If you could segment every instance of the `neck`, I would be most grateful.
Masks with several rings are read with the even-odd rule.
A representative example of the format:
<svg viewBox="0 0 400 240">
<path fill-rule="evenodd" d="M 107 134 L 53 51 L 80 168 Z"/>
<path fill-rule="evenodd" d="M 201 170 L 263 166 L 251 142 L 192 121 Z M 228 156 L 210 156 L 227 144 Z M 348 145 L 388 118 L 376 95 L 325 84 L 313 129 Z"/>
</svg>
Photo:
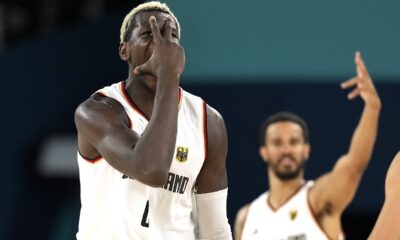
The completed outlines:
<svg viewBox="0 0 400 240">
<path fill-rule="evenodd" d="M 126 80 L 126 84 L 125 88 L 126 92 L 130 98 L 134 103 L 145 115 L 148 119 L 150 119 L 152 112 L 153 109 L 155 96 L 155 92 L 151 91 L 148 87 L 144 85 L 142 81 L 137 77 L 130 74 L 129 78 Z"/>
<path fill-rule="evenodd" d="M 268 201 L 274 208 L 278 208 L 281 206 L 301 188 L 305 182 L 304 177 L 303 179 L 303 174 L 301 174 L 297 177 L 293 179 L 284 181 L 278 178 L 272 171 L 273 170 L 268 170 L 270 193 Z"/>
</svg>

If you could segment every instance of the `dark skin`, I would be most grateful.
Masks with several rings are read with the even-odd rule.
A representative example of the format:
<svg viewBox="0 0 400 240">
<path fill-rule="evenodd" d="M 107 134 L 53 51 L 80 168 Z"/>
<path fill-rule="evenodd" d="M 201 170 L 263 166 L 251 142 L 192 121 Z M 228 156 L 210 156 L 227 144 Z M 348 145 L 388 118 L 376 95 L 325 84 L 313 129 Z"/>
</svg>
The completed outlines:
<svg viewBox="0 0 400 240">
<path fill-rule="evenodd" d="M 129 128 L 129 120 L 121 104 L 114 99 L 95 94 L 81 104 L 77 109 L 75 115 L 75 121 L 78 132 L 78 141 L 80 153 L 84 156 L 90 158 L 95 158 L 100 155 L 113 167 L 119 171 L 147 185 L 154 187 L 161 187 L 167 182 L 168 172 L 172 162 L 176 139 L 177 129 L 179 79 L 185 64 L 184 50 L 179 44 L 177 25 L 168 14 L 157 11 L 146 11 L 136 14 L 136 25 L 133 29 L 130 39 L 120 45 L 120 58 L 129 64 L 129 75 L 126 81 L 126 89 L 129 96 L 142 111 L 149 120 L 146 130 L 140 136 Z M 224 121 L 217 111 L 207 105 L 207 131 L 208 141 L 207 157 L 197 179 L 196 185 L 198 193 L 204 193 L 217 191 L 227 187 L 227 175 L 225 166 L 227 153 L 227 135 Z"/>
</svg>

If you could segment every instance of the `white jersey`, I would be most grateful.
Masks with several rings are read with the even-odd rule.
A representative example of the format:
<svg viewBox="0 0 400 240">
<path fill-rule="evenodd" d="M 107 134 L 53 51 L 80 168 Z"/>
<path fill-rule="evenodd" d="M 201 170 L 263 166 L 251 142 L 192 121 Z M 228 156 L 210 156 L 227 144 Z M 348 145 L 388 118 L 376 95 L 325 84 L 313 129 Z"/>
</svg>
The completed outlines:
<svg viewBox="0 0 400 240">
<path fill-rule="evenodd" d="M 206 105 L 202 99 L 180 89 L 177 136 L 174 157 L 169 173 L 167 185 L 160 188 L 153 188 L 126 176 L 112 167 L 102 158 L 91 160 L 86 159 L 78 153 L 78 161 L 80 173 L 81 191 L 81 210 L 77 240 L 130 240 L 145 239 L 156 240 L 160 239 L 187 240 L 195 239 L 195 223 L 192 215 L 193 205 L 193 195 L 196 179 L 202 167 L 206 154 Z M 125 90 L 125 82 L 120 82 L 104 88 L 97 92 L 115 99 L 122 104 L 130 120 L 131 129 L 140 135 L 143 133 L 149 121 L 130 99 Z"/>
<path fill-rule="evenodd" d="M 250 205 L 247 217 L 242 234 L 242 240 L 259 240 L 263 239 L 274 240 L 324 240 L 329 239 L 328 237 L 320 227 L 312 211 L 308 201 L 308 194 L 309 190 L 313 184 L 313 181 L 308 181 L 285 203 L 279 209 L 274 209 L 268 202 L 269 192 L 265 192 L 252 202 Z"/>
</svg>

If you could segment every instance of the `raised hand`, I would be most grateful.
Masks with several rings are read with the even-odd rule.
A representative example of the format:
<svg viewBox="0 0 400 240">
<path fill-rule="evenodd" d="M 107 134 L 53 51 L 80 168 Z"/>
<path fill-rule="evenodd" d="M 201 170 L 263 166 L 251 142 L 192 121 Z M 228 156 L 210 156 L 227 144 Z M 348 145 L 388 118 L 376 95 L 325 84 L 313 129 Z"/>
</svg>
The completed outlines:
<svg viewBox="0 0 400 240">
<path fill-rule="evenodd" d="M 359 96 L 362 98 L 366 105 L 374 107 L 381 107 L 381 102 L 378 94 L 371 78 L 365 65 L 360 53 L 356 52 L 355 56 L 355 60 L 357 76 L 354 77 L 340 84 L 343 89 L 349 89 L 347 88 L 355 87 L 347 96 L 349 100 L 352 100 Z"/>
<path fill-rule="evenodd" d="M 153 37 L 154 45 L 154 49 L 152 55 L 148 61 L 142 65 L 138 66 L 134 69 L 134 75 L 145 74 L 150 74 L 158 78 L 166 74 L 175 77 L 175 76 L 179 77 L 183 71 L 185 63 L 185 56 L 183 47 L 179 45 L 179 40 L 173 36 L 172 31 L 172 25 L 175 22 L 169 17 L 165 22 L 161 32 L 156 19 L 153 15 L 149 19 L 149 21 Z"/>
</svg>

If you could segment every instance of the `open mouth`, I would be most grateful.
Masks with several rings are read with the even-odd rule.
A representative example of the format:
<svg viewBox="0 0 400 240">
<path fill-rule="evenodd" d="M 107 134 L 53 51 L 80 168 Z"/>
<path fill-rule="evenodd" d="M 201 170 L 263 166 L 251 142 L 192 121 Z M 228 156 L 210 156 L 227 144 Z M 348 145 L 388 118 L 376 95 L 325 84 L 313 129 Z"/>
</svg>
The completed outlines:
<svg viewBox="0 0 400 240">
<path fill-rule="evenodd" d="M 296 163 L 294 159 L 294 158 L 287 156 L 284 157 L 279 160 L 279 164 L 284 166 L 291 165 Z"/>
</svg>

